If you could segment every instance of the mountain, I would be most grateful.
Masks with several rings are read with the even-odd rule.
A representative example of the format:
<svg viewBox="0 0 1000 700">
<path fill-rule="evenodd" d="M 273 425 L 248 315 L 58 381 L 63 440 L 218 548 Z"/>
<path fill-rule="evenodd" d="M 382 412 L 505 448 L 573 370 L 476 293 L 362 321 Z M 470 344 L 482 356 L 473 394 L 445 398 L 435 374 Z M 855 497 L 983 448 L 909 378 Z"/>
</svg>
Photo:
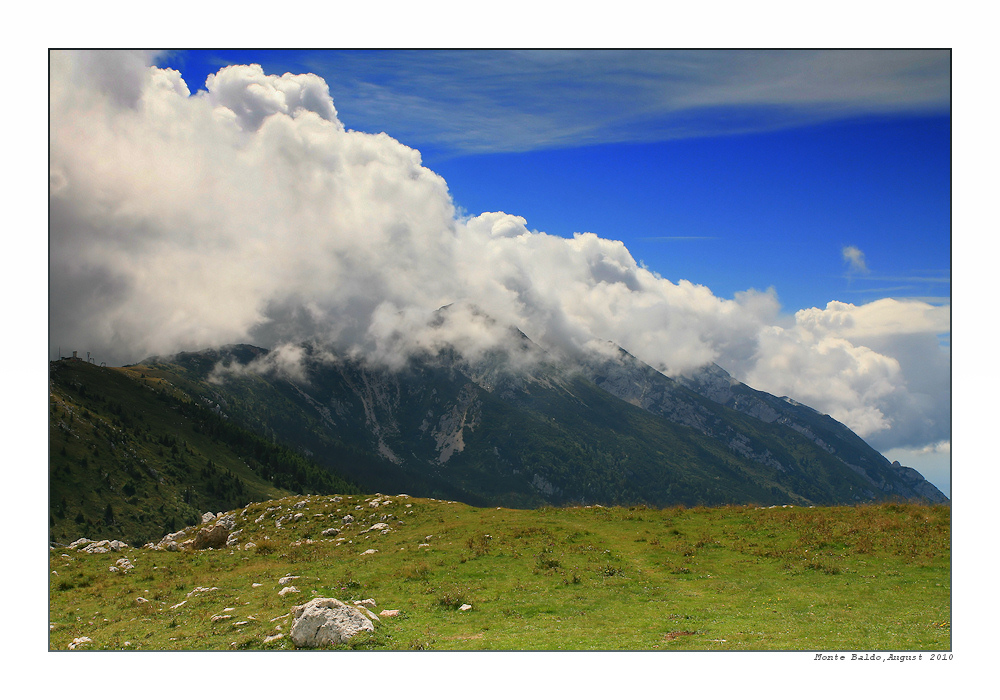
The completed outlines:
<svg viewBox="0 0 1000 700">
<path fill-rule="evenodd" d="M 307 345 L 296 348 L 292 363 L 286 355 L 244 345 L 150 359 L 130 369 L 169 382 L 195 401 L 225 413 L 228 419 L 270 439 L 292 446 L 310 459 L 370 491 L 401 492 L 484 505 L 528 507 L 574 503 L 643 503 L 655 506 L 737 503 L 784 504 L 838 504 L 899 499 L 944 502 L 948 499 L 914 471 L 888 461 L 843 425 L 793 401 L 752 390 L 713 365 L 692 378 L 672 380 L 617 347 L 569 361 L 550 356 L 513 328 L 505 345 L 469 361 L 450 347 L 416 356 L 400 369 L 389 369 Z"/>
</svg>

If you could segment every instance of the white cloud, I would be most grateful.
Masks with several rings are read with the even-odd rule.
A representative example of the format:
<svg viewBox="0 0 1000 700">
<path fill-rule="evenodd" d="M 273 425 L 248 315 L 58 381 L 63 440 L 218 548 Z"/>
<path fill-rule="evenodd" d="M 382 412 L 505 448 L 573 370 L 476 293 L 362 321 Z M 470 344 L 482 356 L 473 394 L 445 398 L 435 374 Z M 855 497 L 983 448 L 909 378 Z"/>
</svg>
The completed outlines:
<svg viewBox="0 0 1000 700">
<path fill-rule="evenodd" d="M 854 340 L 877 342 L 879 337 L 924 334 L 938 335 L 950 333 L 950 306 L 936 306 L 918 300 L 885 298 L 860 306 L 834 301 L 828 303 L 825 309 L 810 308 L 797 312 L 796 319 L 798 324 L 818 333 L 827 333 Z"/>
<path fill-rule="evenodd" d="M 431 307 L 451 301 L 452 250 L 456 233 L 453 208 L 443 179 L 420 165 L 419 154 L 386 136 L 346 132 L 313 77 L 299 80 L 257 74 L 245 87 L 266 85 L 274 90 L 242 99 L 232 92 L 238 70 L 213 82 L 230 92 L 187 95 L 172 72 L 147 67 L 140 101 L 124 106 L 98 82 L 78 79 L 77 55 L 57 54 L 52 71 L 51 179 L 60 185 L 51 192 L 51 276 L 53 341 L 99 349 L 109 360 L 130 361 L 152 352 L 165 352 L 250 338 L 253 333 L 272 338 L 311 330 L 335 338 L 367 328 L 358 321 L 386 300 Z"/>
<path fill-rule="evenodd" d="M 793 325 L 772 327 L 761 334 L 761 349 L 742 377 L 752 386 L 779 395 L 787 395 L 832 415 L 870 441 L 877 448 L 905 445 L 920 445 L 950 437 L 950 353 L 939 337 L 950 333 L 950 308 L 932 306 L 922 301 L 884 299 L 860 306 L 831 301 L 825 309 L 809 308 L 796 312 Z"/>
<path fill-rule="evenodd" d="M 844 261 L 848 264 L 850 272 L 855 273 L 867 273 L 868 269 L 864 253 L 858 248 L 854 246 L 845 246 L 842 250 L 842 254 Z"/>
<path fill-rule="evenodd" d="M 254 132 L 268 116 L 279 113 L 294 116 L 303 110 L 311 111 L 330 123 L 337 123 L 337 116 L 326 82 L 314 74 L 292 75 L 287 73 L 280 77 L 265 75 L 260 65 L 255 64 L 247 66 L 228 66 L 209 76 L 206 82 L 208 98 L 212 104 L 231 111 L 242 128 Z"/>
<path fill-rule="evenodd" d="M 475 356 L 503 338 L 510 323 L 544 346 L 567 354 L 593 346 L 595 339 L 610 340 L 671 375 L 715 361 L 755 388 L 791 396 L 837 418 L 882 446 L 915 445 L 948 438 L 948 357 L 938 340 L 950 324 L 949 308 L 889 299 L 858 307 L 837 302 L 783 317 L 774 290 L 749 290 L 726 300 L 692 281 L 669 281 L 639 265 L 622 243 L 584 232 L 567 239 L 531 230 L 523 218 L 497 211 L 459 220 L 443 179 L 423 166 L 418 152 L 389 137 L 345 130 L 324 82 L 315 76 L 267 76 L 256 65 L 222 69 L 193 95 L 176 72 L 136 66 L 137 55 L 54 53 L 51 72 L 50 190 L 50 342 L 90 352 L 110 364 L 136 361 L 145 356 L 243 341 L 277 349 L 273 368 L 294 374 L 299 362 L 292 343 L 309 339 L 396 365 L 412 351 L 433 351 L 450 342 Z M 463 301 L 431 326 L 436 308 Z"/>
</svg>

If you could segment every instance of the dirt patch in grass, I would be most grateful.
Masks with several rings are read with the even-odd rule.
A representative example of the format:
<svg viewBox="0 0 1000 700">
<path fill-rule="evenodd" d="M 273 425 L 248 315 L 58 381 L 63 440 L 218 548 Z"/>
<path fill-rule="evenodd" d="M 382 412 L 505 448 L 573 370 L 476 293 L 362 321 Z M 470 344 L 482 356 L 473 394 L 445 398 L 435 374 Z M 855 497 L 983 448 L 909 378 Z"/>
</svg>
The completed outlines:
<svg viewBox="0 0 1000 700">
<path fill-rule="evenodd" d="M 669 642 L 684 636 L 692 636 L 696 634 L 695 632 L 687 631 L 673 631 L 666 633 L 663 637 L 663 641 Z"/>
</svg>

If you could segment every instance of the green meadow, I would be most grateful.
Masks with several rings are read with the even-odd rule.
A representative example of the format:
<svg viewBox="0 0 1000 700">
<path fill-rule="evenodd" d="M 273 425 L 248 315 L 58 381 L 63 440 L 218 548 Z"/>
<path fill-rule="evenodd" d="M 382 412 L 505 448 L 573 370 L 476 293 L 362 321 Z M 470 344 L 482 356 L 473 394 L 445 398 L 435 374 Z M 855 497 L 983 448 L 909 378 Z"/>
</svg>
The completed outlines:
<svg viewBox="0 0 1000 700">
<path fill-rule="evenodd" d="M 808 508 L 735 506 L 712 508 L 581 507 L 526 510 L 475 508 L 458 503 L 400 496 L 291 496 L 234 510 L 238 542 L 223 549 L 172 552 L 141 548 L 92 555 L 70 548 L 50 549 L 49 649 L 186 650 L 292 650 L 290 609 L 317 596 L 349 601 L 374 599 L 374 612 L 399 611 L 376 622 L 376 632 L 357 635 L 343 650 L 947 650 L 951 648 L 950 508 L 939 506 L 892 504 Z"/>
</svg>

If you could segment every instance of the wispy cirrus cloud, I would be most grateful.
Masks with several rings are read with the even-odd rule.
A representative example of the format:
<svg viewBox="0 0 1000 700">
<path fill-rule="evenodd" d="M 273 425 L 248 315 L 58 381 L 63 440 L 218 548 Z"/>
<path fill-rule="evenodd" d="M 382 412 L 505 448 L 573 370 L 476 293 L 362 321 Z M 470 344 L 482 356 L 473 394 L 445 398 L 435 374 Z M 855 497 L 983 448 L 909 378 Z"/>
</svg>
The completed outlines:
<svg viewBox="0 0 1000 700">
<path fill-rule="evenodd" d="M 885 283 L 881 286 L 871 286 L 861 289 L 852 288 L 848 291 L 853 294 L 866 295 L 902 297 L 915 301 L 921 301 L 935 305 L 950 304 L 950 293 L 951 277 L 947 271 L 941 271 L 937 274 L 885 275 L 876 275 L 868 271 L 863 278 L 869 283 Z M 851 281 L 851 273 L 846 276 Z"/>
<path fill-rule="evenodd" d="M 839 51 L 589 50 L 579 51 L 409 51 L 402 61 L 398 52 L 341 52 L 307 53 L 298 57 L 301 66 L 322 75 L 338 97 L 345 125 L 368 131 L 387 131 L 406 142 L 431 145 L 449 152 L 515 152 L 599 143 L 639 143 L 713 135 L 767 131 L 849 117 L 901 113 L 947 113 L 950 102 L 950 55 L 948 51 L 864 50 Z"/>
</svg>

